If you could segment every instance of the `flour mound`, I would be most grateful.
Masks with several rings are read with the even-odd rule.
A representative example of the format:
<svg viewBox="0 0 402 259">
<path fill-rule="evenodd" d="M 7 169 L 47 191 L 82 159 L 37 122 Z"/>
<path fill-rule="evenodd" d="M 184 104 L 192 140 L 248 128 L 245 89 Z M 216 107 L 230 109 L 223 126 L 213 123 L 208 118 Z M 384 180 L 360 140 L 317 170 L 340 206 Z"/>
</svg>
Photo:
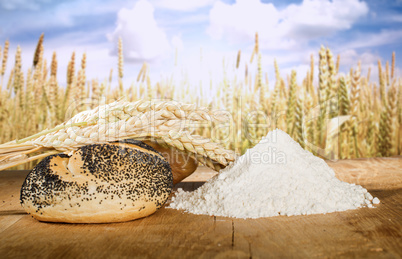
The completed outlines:
<svg viewBox="0 0 402 259">
<path fill-rule="evenodd" d="M 366 189 L 358 185 L 343 182 L 336 178 L 334 172 L 324 161 L 305 150 L 286 133 L 278 129 L 268 133 L 254 148 L 250 149 L 233 163 L 224 169 L 217 175 L 193 192 L 186 192 L 179 188 L 168 208 L 183 210 L 190 213 L 241 218 L 251 218 L 268 217 L 282 215 L 304 215 L 348 210 L 366 206 L 372 207 L 373 198 Z"/>
</svg>

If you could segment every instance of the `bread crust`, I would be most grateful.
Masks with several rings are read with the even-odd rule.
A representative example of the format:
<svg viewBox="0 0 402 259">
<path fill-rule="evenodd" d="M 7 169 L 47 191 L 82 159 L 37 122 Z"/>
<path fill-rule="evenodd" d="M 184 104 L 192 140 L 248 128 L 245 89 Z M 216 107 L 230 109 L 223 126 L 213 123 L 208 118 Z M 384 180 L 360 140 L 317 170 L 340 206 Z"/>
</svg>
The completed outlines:
<svg viewBox="0 0 402 259">
<path fill-rule="evenodd" d="M 168 161 L 171 167 L 173 175 L 173 183 L 174 185 L 180 182 L 187 177 L 193 173 L 194 173 L 198 166 L 198 161 L 191 157 L 189 153 L 170 147 L 166 147 L 162 146 L 155 142 L 151 141 L 145 141 L 143 142 L 155 149 L 158 152 L 162 154 L 164 158 Z"/>
<path fill-rule="evenodd" d="M 164 157 L 152 148 L 143 143 L 139 145 L 134 141 L 126 141 L 122 143 L 95 144 L 82 147 L 69 155 L 58 154 L 47 157 L 38 164 L 27 176 L 21 189 L 21 203 L 25 210 L 35 218 L 41 221 L 75 223 L 104 223 L 128 221 L 147 216 L 153 213 L 165 203 L 172 190 L 173 178 L 170 166 Z"/>
</svg>

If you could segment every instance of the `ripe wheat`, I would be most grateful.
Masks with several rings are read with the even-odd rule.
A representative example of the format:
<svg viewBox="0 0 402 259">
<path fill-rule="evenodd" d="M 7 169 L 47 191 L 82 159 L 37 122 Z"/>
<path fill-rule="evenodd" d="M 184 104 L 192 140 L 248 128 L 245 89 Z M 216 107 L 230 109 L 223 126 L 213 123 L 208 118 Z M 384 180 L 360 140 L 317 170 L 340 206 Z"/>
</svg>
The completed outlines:
<svg viewBox="0 0 402 259">
<path fill-rule="evenodd" d="M 251 60 L 240 58 L 240 50 L 234 58 L 233 69 L 245 68 L 243 75 L 232 78 L 225 76 L 221 82 L 209 82 L 212 99 L 208 98 L 204 88 L 192 85 L 185 76 L 179 83 L 170 78 L 157 81 L 150 76 L 150 66 L 144 62 L 135 82 L 128 86 L 123 85 L 123 46 L 120 40 L 118 67 L 103 79 L 97 80 L 86 78 L 87 62 L 86 54 L 82 53 L 81 65 L 76 69 L 76 52 L 72 53 L 67 70 L 67 83 L 58 81 L 57 54 L 53 53 L 49 72 L 44 54 L 45 36 L 41 34 L 34 55 L 33 67 L 23 71 L 20 58 L 22 49 L 18 48 L 13 65 L 8 71 L 9 41 L 5 42 L 1 49 L 0 114 L 0 143 L 7 143 L 0 150 L 0 160 L 17 165 L 22 161 L 32 161 L 43 156 L 42 152 L 58 152 L 96 141 L 110 141 L 118 139 L 117 133 L 125 132 L 123 137 L 155 138 L 164 143 L 187 151 L 199 160 L 216 169 L 228 159 L 205 149 L 196 154 L 191 152 L 201 138 L 194 137 L 194 143 L 173 133 L 188 120 L 187 116 L 194 116 L 192 127 L 182 131 L 186 136 L 202 136 L 202 141 L 213 139 L 225 149 L 242 153 L 252 146 L 271 129 L 278 128 L 287 131 L 307 149 L 314 152 L 324 149 L 325 153 L 318 153 L 326 158 L 346 158 L 401 155 L 402 147 L 402 81 L 395 66 L 396 53 L 392 53 L 392 61 L 383 69 L 381 61 L 378 62 L 379 77 L 377 82 L 370 81 L 371 68 L 364 76 L 359 66 L 353 73 L 342 74 L 340 70 L 340 55 L 334 63 L 333 53 L 327 48 L 322 47 L 317 58 L 312 54 L 310 58 L 310 68 L 301 84 L 296 79 L 296 74 L 282 75 L 277 62 L 267 69 L 275 70 L 275 79 L 269 82 L 266 69 L 262 65 L 262 57 L 257 34 Z M 193 111 L 198 107 L 209 107 L 193 112 L 176 113 L 169 110 L 163 111 L 154 109 L 158 102 L 150 103 L 151 99 L 165 99 L 195 104 Z M 99 105 L 113 110 L 97 121 L 83 120 L 91 111 L 87 109 L 96 110 Z M 117 109 L 117 104 L 129 107 L 136 106 L 129 116 L 145 119 L 141 125 L 129 122 L 128 114 Z M 350 119 L 338 127 L 334 135 L 328 135 L 328 123 L 341 117 Z M 207 110 L 226 110 L 230 120 L 230 124 Z M 145 122 L 155 117 L 157 124 L 147 127 Z M 34 138 L 22 142 L 13 140 L 22 140 L 38 132 L 43 132 Z M 316 67 L 314 59 L 318 60 L 318 75 L 314 74 Z M 142 134 L 137 130 L 141 126 L 148 134 Z M 32 162 L 18 168 L 31 168 Z M 177 111 L 187 110 L 185 105 Z M 253 113 L 259 114 L 250 118 Z M 253 63 L 254 55 L 257 61 Z M 124 123 L 127 127 L 122 129 Z"/>
</svg>

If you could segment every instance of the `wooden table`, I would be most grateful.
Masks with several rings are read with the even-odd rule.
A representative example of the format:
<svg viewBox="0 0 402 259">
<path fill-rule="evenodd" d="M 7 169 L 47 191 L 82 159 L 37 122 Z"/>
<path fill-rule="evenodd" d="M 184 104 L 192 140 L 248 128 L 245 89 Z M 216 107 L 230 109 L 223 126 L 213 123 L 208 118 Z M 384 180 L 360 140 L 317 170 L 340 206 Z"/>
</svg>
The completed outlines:
<svg viewBox="0 0 402 259">
<path fill-rule="evenodd" d="M 124 223 L 106 224 L 59 224 L 38 222 L 26 214 L 19 205 L 19 191 L 27 171 L 0 172 L 0 258 L 137 258 L 191 258 L 195 257 L 210 258 L 260 258 L 275 257 L 288 258 L 293 257 L 314 258 L 362 257 L 367 258 L 402 258 L 402 157 L 391 158 L 348 160 L 327 163 L 337 171 L 337 177 L 344 181 L 360 184 L 382 201 L 373 209 L 366 208 L 323 215 L 297 216 L 288 217 L 284 216 L 245 220 L 220 217 L 194 215 L 175 210 L 163 208 L 147 218 Z M 199 168 L 197 172 L 177 186 L 189 190 L 195 189 L 215 173 L 205 168 Z"/>
</svg>

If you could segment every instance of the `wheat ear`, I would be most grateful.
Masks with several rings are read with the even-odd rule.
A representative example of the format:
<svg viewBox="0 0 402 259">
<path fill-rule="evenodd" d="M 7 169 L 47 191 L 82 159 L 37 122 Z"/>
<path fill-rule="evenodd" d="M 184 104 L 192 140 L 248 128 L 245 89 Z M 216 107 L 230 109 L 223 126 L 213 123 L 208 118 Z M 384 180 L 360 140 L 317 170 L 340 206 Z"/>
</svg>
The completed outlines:
<svg viewBox="0 0 402 259">
<path fill-rule="evenodd" d="M 223 148 L 220 144 L 212 142 L 209 138 L 205 138 L 201 136 L 197 135 L 192 135 L 188 132 L 181 132 L 179 135 L 176 131 L 171 131 L 167 134 L 155 134 L 152 138 L 156 139 L 158 143 L 162 143 L 164 145 L 170 146 L 175 148 L 189 153 L 200 162 L 205 165 L 217 171 L 217 164 L 219 167 L 226 166 L 235 159 L 235 155 L 233 151 Z"/>
<path fill-rule="evenodd" d="M 237 55 L 236 64 L 236 69 L 238 69 L 240 64 L 241 54 L 241 50 L 239 50 Z"/>
<path fill-rule="evenodd" d="M 40 57 L 41 53 L 40 55 L 41 50 L 43 47 L 44 33 L 42 33 L 39 38 L 34 55 L 33 62 L 33 66 L 36 67 L 39 61 Z"/>
<path fill-rule="evenodd" d="M 339 81 L 339 93 L 338 97 L 339 109 L 339 115 L 348 115 L 350 110 L 350 102 L 348 92 L 348 86 L 344 77 L 341 77 Z M 340 128 L 339 141 L 339 149 L 338 147 L 339 152 L 339 156 L 341 159 L 345 158 L 344 152 L 345 146 L 345 144 L 344 131 L 348 131 L 348 127 L 344 124 L 342 124 Z"/>
<path fill-rule="evenodd" d="M 305 143 L 303 131 L 303 118 L 304 120 L 303 111 L 303 101 L 301 98 L 297 98 L 295 109 L 295 123 L 294 127 L 295 137 L 296 141 L 300 144 L 302 148 L 305 148 Z"/>
<path fill-rule="evenodd" d="M 296 76 L 296 71 L 293 70 L 291 74 L 291 78 L 289 88 L 289 95 L 288 104 L 287 102 L 288 108 L 286 114 L 287 133 L 291 135 L 292 135 L 294 126 L 293 126 L 295 110 L 296 102 L 297 97 L 296 96 L 297 89 Z"/>
<path fill-rule="evenodd" d="M 353 140 L 355 157 L 359 157 L 357 138 L 357 123 L 359 119 L 359 101 L 361 89 L 360 86 L 360 73 L 361 75 L 360 61 L 359 64 L 357 68 L 354 72 L 352 76 L 351 92 L 350 96 L 351 106 L 351 112 L 352 118 L 350 122 L 352 131 L 351 130 Z M 352 150 L 349 151 L 353 152 Z"/>
<path fill-rule="evenodd" d="M 133 103 L 120 101 L 105 105 L 100 106 L 92 110 L 82 112 L 76 115 L 68 121 L 52 129 L 43 131 L 39 133 L 23 139 L 0 145 L 0 151 L 7 150 L 12 147 L 20 147 L 20 145 L 29 150 L 39 147 L 46 147 L 50 150 L 67 151 L 74 150 L 81 146 L 96 143 L 104 143 L 129 138 L 142 138 L 146 137 L 157 138 L 163 138 L 167 143 L 180 149 L 179 142 L 189 151 L 208 158 L 226 166 L 229 161 L 233 161 L 234 157 L 234 153 L 230 151 L 224 152 L 224 149 L 206 139 L 200 139 L 200 137 L 190 136 L 193 138 L 186 138 L 186 131 L 193 121 L 211 120 L 217 122 L 226 121 L 227 115 L 216 114 L 205 108 L 200 108 L 196 109 L 195 105 L 178 103 L 173 101 L 157 102 L 153 102 L 141 100 Z M 8 155 L 19 155 L 19 152 L 15 152 Z M 21 160 L 28 160 L 24 156 Z M 203 149 L 197 148 L 201 145 Z M 2 168 L 4 169 L 7 163 Z"/>
<path fill-rule="evenodd" d="M 399 128 L 397 116 L 397 107 L 398 105 L 396 83 L 394 80 L 388 92 L 388 116 L 387 116 L 389 127 L 390 125 L 390 131 L 389 133 L 390 137 L 390 141 L 391 147 L 389 156 L 390 155 L 395 155 L 397 154 L 398 138 L 396 134 Z"/>
<path fill-rule="evenodd" d="M 332 118 L 337 116 L 336 109 L 337 111 L 337 100 L 336 96 L 337 92 L 337 87 L 336 80 L 335 76 L 337 72 L 338 67 L 335 67 L 333 59 L 333 55 L 329 48 L 327 48 L 327 52 L 328 72 L 329 76 L 328 79 L 328 83 L 327 94 L 329 101 L 329 118 Z M 337 66 L 339 66 L 338 61 L 337 62 Z"/>
<path fill-rule="evenodd" d="M 320 108 L 320 112 L 317 123 L 317 129 L 318 135 L 316 145 L 321 146 L 324 141 L 324 130 L 325 124 L 327 117 L 327 92 L 329 72 L 328 73 L 327 56 L 326 50 L 322 45 L 319 54 L 319 87 L 318 96 Z"/>
<path fill-rule="evenodd" d="M 395 74 L 395 52 L 392 53 L 392 57 L 391 72 L 391 79 L 393 79 Z"/>
<path fill-rule="evenodd" d="M 389 121 L 388 104 L 384 105 L 380 115 L 379 130 L 379 132 L 377 142 L 378 147 L 377 156 L 381 157 L 385 157 L 390 155 L 390 149 L 392 148 L 390 132 L 392 131 L 391 124 L 390 126 Z"/>
<path fill-rule="evenodd" d="M 368 125 L 367 136 L 366 140 L 367 148 L 367 156 L 370 157 L 374 156 L 375 150 L 375 141 L 374 137 L 376 132 L 375 133 L 376 128 L 375 125 L 373 112 L 371 112 L 369 116 Z"/>
<path fill-rule="evenodd" d="M 8 57 L 9 45 L 9 41 L 7 40 L 6 39 L 3 51 L 3 55 L 1 67 L 1 77 L 2 77 L 1 81 L 1 85 L 3 85 L 4 73 L 5 75 L 6 68 Z"/>
<path fill-rule="evenodd" d="M 124 94 L 123 93 L 123 81 L 122 83 L 123 75 L 123 66 L 124 62 L 123 57 L 123 49 L 122 40 L 123 39 L 119 38 L 118 43 L 118 65 L 119 83 L 119 87 L 120 95 Z"/>
</svg>

